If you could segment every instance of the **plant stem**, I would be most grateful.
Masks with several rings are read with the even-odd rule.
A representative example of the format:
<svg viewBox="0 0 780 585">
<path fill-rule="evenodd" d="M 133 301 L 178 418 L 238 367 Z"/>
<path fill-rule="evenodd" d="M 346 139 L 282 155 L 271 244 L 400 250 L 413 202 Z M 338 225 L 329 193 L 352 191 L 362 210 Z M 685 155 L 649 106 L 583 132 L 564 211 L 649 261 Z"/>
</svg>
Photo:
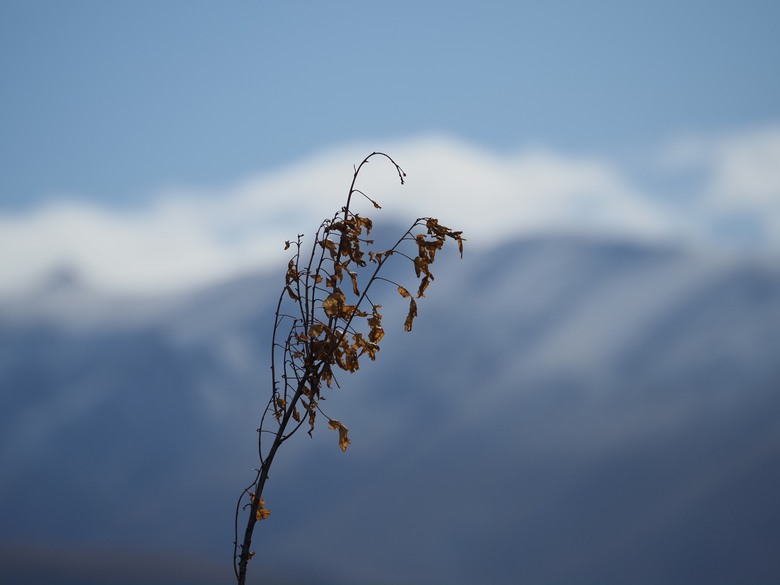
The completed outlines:
<svg viewBox="0 0 780 585">
<path fill-rule="evenodd" d="M 269 471 L 278 449 L 286 438 L 284 432 L 307 383 L 318 378 L 316 368 L 301 379 L 292 400 L 288 404 L 268 454 L 263 461 L 250 505 L 250 509 L 241 549 L 238 570 L 238 585 L 245 585 L 246 581 L 247 565 L 250 558 L 250 551 L 254 529 L 257 522 L 257 513 L 264 488 L 269 476 Z"/>
</svg>

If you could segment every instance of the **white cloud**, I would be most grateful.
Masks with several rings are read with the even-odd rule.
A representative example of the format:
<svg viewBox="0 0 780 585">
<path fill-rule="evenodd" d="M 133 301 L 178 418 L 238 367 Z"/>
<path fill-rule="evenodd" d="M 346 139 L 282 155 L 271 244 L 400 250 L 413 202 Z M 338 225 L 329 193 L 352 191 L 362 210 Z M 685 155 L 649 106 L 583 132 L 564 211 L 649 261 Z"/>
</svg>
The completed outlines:
<svg viewBox="0 0 780 585">
<path fill-rule="evenodd" d="M 699 176 L 699 181 L 692 188 L 695 207 L 696 230 L 710 242 L 776 253 L 780 248 L 780 124 L 770 124 L 758 128 L 728 135 L 707 138 L 689 138 L 680 140 L 668 148 L 665 154 L 665 168 L 673 173 L 692 172 Z"/>
<path fill-rule="evenodd" d="M 471 246 L 489 245 L 511 236 L 551 231 L 606 232 L 645 238 L 699 239 L 703 236 L 717 239 L 725 218 L 738 215 L 755 223 L 765 246 L 780 247 L 780 128 L 774 127 L 711 141 L 682 141 L 669 148 L 666 157 L 677 169 L 695 167 L 704 169 L 695 203 L 682 208 L 662 197 L 654 197 L 630 181 L 617 165 L 605 159 L 564 156 L 553 151 L 529 150 L 502 156 L 445 138 L 425 138 L 383 145 L 408 173 L 406 186 L 401 187 L 392 166 L 377 157 L 366 167 L 358 186 L 383 204 L 383 210 L 376 213 L 365 203 L 375 220 L 399 218 L 407 223 L 420 215 L 434 215 L 444 223 L 463 230 Z M 131 211 L 102 208 L 73 200 L 55 202 L 23 214 L 0 215 L 0 294 L 23 290 L 40 281 L 50 270 L 64 266 L 76 269 L 88 284 L 99 289 L 145 292 L 155 292 L 189 287 L 283 261 L 283 242 L 300 232 L 311 234 L 322 219 L 340 209 L 351 179 L 352 168 L 370 149 L 355 145 L 330 150 L 291 166 L 251 178 L 216 192 L 179 191 L 160 193 L 153 205 Z"/>
<path fill-rule="evenodd" d="M 759 211 L 769 208 L 776 209 L 780 201 L 780 124 L 764 126 L 750 131 L 707 139 L 699 138 L 680 139 L 666 150 L 666 165 L 673 170 L 699 168 L 704 170 L 710 179 L 702 185 L 704 195 L 713 203 L 728 209 L 747 208 Z"/>
</svg>

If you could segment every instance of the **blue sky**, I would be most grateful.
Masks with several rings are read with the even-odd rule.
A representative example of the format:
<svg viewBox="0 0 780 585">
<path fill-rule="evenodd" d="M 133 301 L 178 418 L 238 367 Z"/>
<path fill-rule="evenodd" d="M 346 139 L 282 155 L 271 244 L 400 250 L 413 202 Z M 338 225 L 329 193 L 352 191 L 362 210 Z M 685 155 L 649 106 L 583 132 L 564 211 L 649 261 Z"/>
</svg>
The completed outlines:
<svg viewBox="0 0 780 585">
<path fill-rule="evenodd" d="M 0 115 L 1 205 L 6 208 L 26 205 L 64 192 L 97 199 L 130 202 L 165 184 L 218 185 L 345 141 L 444 133 L 499 151 L 534 142 L 579 151 L 615 153 L 646 148 L 685 132 L 720 131 L 780 118 L 780 77 L 778 71 L 780 4 L 771 1 L 537 2 L 355 2 L 77 1 L 1 0 L 0 5 Z"/>
<path fill-rule="evenodd" d="M 13 220 L 49 214 L 51 222 L 64 227 L 51 210 L 62 201 L 79 202 L 82 214 L 151 212 L 172 199 L 227 199 L 248 182 L 283 176 L 291 167 L 308 174 L 302 164 L 359 145 L 340 160 L 346 175 L 359 154 L 389 147 L 421 154 L 417 142 L 471 153 L 494 170 L 523 153 L 546 152 L 577 166 L 588 162 L 609 170 L 630 194 L 641 191 L 653 201 L 677 199 L 681 205 L 717 200 L 717 179 L 741 151 L 743 163 L 764 152 L 757 197 L 775 213 L 780 184 L 771 171 L 780 155 L 779 3 L 766 1 L 544 2 L 332 2 L 78 1 L 0 0 L 0 229 L 5 229 L 7 249 L 14 229 L 34 241 L 34 233 Z M 737 239 L 765 242 L 777 224 L 753 226 L 767 210 L 755 205 L 709 221 L 705 229 Z M 75 257 L 49 259 L 40 266 L 61 262 L 83 263 Z M 279 187 L 276 198 L 300 202 Z M 745 175 L 745 163 L 723 180 Z M 25 258 L 35 252 L 19 244 Z"/>
</svg>

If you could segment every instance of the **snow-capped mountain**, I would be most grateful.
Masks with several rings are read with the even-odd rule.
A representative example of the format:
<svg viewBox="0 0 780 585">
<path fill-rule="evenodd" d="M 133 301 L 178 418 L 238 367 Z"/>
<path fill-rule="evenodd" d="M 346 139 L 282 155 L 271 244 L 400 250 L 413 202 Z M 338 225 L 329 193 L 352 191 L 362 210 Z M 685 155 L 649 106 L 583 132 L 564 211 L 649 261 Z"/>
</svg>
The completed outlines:
<svg viewBox="0 0 780 585">
<path fill-rule="evenodd" d="M 410 336 L 402 331 L 404 308 L 391 289 L 383 302 L 388 335 L 377 359 L 353 376 L 344 376 L 325 403 L 328 413 L 350 427 L 351 449 L 341 454 L 335 433 L 322 427 L 311 440 L 303 433 L 285 445 L 272 471 L 266 500 L 273 513 L 255 532 L 257 557 L 251 570 L 314 583 L 495 584 L 769 582 L 780 578 L 780 504 L 780 268 L 757 260 L 715 258 L 678 249 L 592 239 L 560 237 L 511 241 L 487 253 L 443 258 Z M 0 574 L 25 582 L 179 582 L 230 582 L 235 498 L 253 474 L 258 413 L 269 389 L 268 355 L 274 304 L 284 278 L 281 270 L 167 298 L 115 298 L 86 291 L 72 274 L 62 273 L 33 295 L 0 301 L 0 544 Z"/>
</svg>

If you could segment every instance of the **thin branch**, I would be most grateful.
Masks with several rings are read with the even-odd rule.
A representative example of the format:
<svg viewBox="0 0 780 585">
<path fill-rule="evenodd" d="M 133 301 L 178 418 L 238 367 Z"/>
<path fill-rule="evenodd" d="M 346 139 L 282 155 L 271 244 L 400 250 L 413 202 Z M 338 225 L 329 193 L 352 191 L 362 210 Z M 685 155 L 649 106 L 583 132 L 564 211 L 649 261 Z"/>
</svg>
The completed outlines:
<svg viewBox="0 0 780 585">
<path fill-rule="evenodd" d="M 271 394 L 261 414 L 258 432 L 258 454 L 261 464 L 252 483 L 242 491 L 236 504 L 234 538 L 234 570 L 239 585 L 245 585 L 248 561 L 254 556 L 250 550 L 255 524 L 271 512 L 264 507 L 263 492 L 278 449 L 308 422 L 310 436 L 314 430 L 317 412 L 328 419 L 330 428 L 338 430 L 340 447 L 345 450 L 349 443 L 346 426 L 325 414 L 319 403 L 328 388 L 341 386 L 333 370 L 357 371 L 360 357 L 366 354 L 373 360 L 384 335 L 379 308 L 367 295 L 376 281 L 384 281 L 403 288 L 400 284 L 379 275 L 387 260 L 396 254 L 414 264 L 417 278 L 422 278 L 418 297 L 433 278 L 428 268 L 446 237 L 455 238 L 462 249 L 461 232 L 453 232 L 430 218 L 418 218 L 389 250 L 378 252 L 373 249 L 374 240 L 360 234 L 371 232 L 373 221 L 351 211 L 352 195 L 356 193 L 368 199 L 377 209 L 381 207 L 355 185 L 361 170 L 374 156 L 385 157 L 394 167 L 403 185 L 405 173 L 391 157 L 381 152 L 373 152 L 355 167 L 345 204 L 332 218 L 323 221 L 315 233 L 304 269 L 301 255 L 303 236 L 299 234 L 285 276 L 285 285 L 277 301 L 270 346 Z M 238 524 L 241 511 L 249 510 L 243 538 L 240 544 Z M 400 250 L 401 244 L 418 245 L 418 255 L 414 258 Z M 411 321 L 416 315 L 416 303 L 412 300 L 405 328 L 411 330 Z M 424 224 L 432 241 L 412 233 Z M 347 274 L 351 283 L 345 295 L 340 288 Z M 375 266 L 369 270 L 362 248 L 369 247 L 368 258 Z M 361 310 L 365 302 L 371 306 L 371 313 Z M 367 331 L 356 320 L 365 318 Z M 266 452 L 264 438 L 271 441 Z"/>
</svg>

